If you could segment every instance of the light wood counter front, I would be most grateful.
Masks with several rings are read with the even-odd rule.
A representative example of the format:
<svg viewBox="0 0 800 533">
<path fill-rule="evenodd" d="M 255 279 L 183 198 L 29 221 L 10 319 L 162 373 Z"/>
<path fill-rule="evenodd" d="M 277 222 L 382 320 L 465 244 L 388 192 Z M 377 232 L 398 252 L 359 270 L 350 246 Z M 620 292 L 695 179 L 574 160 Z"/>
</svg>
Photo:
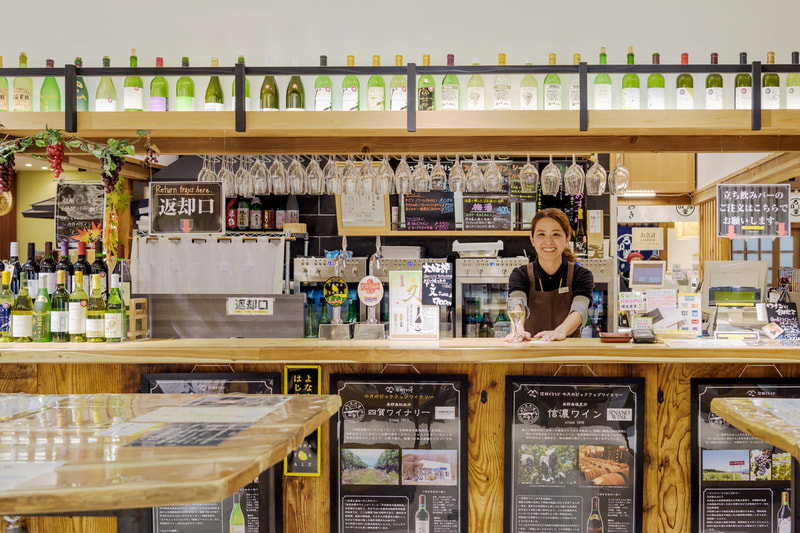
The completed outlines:
<svg viewBox="0 0 800 533">
<path fill-rule="evenodd" d="M 800 456 L 800 403 L 797 399 L 777 398 L 746 398 L 714 398 L 711 403 L 712 411 L 721 416 L 737 428 L 750 435 L 787 451 L 797 460 Z"/>
</svg>

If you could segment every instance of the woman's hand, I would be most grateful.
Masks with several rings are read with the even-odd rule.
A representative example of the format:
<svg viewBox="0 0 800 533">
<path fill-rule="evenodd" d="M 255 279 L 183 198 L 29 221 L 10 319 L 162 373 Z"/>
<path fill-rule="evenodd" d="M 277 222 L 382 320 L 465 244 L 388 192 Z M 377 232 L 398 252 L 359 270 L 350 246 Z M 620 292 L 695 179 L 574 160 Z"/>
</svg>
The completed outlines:
<svg viewBox="0 0 800 533">
<path fill-rule="evenodd" d="M 518 342 L 529 341 L 531 338 L 531 334 L 528 332 L 523 330 L 522 332 L 517 334 L 513 333 L 508 334 L 504 339 L 504 342 Z"/>
<path fill-rule="evenodd" d="M 563 332 L 558 329 L 554 329 L 556 330 L 542 331 L 537 333 L 533 338 L 547 342 L 565 340 L 566 336 Z"/>
</svg>

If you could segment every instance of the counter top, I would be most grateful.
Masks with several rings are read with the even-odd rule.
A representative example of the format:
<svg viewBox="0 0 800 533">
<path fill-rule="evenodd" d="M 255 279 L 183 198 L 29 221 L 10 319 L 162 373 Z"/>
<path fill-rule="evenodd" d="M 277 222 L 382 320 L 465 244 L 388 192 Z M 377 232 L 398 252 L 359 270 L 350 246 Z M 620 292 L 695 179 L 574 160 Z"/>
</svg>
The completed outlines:
<svg viewBox="0 0 800 533">
<path fill-rule="evenodd" d="M 800 349 L 796 346 L 776 345 L 721 347 L 710 342 L 707 346 L 670 346 L 661 344 L 603 343 L 598 339 L 569 339 L 554 343 L 530 342 L 516 344 L 506 343 L 499 339 L 465 339 L 461 338 L 438 341 L 391 340 L 381 341 L 322 341 L 315 339 L 190 339 L 146 340 L 118 343 L 87 344 L 83 343 L 14 343 L 0 344 L 0 363 L 107 363 L 111 364 L 228 363 L 386 363 L 393 362 L 416 363 L 579 363 L 593 362 L 616 363 L 738 363 L 755 362 L 768 364 L 800 362 Z"/>
</svg>

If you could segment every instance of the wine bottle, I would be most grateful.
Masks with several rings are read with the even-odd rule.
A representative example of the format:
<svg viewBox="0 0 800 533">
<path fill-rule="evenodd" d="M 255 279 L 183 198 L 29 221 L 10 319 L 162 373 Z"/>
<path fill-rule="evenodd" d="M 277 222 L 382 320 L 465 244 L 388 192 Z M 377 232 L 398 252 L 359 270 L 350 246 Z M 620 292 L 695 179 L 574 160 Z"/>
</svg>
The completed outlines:
<svg viewBox="0 0 800 533">
<path fill-rule="evenodd" d="M 474 73 L 468 81 L 467 94 L 467 102 L 468 110 L 485 110 L 485 84 L 483 79 L 479 73 Z M 473 61 L 473 66 L 478 66 L 479 64 L 478 60 L 476 57 Z"/>
<path fill-rule="evenodd" d="M 65 342 L 69 341 L 69 315 L 68 310 L 69 294 L 65 286 L 66 276 L 66 270 L 58 270 L 55 275 L 56 277 L 56 290 L 52 297 L 51 304 L 51 313 L 50 323 L 52 340 L 55 342 Z"/>
<path fill-rule="evenodd" d="M 70 342 L 87 342 L 86 327 L 88 298 L 83 288 L 83 283 L 84 275 L 82 271 L 77 269 L 77 261 L 73 280 L 74 290 L 70 295 L 68 302 L 68 330 Z"/>
<path fill-rule="evenodd" d="M 579 75 L 575 74 L 570 77 L 567 84 L 568 85 L 567 96 L 567 109 L 572 110 L 580 110 L 580 84 Z M 581 61 L 581 55 L 578 53 L 573 53 L 573 65 L 578 66 Z"/>
<path fill-rule="evenodd" d="M 483 313 L 479 330 L 479 338 L 494 338 L 494 330 L 493 323 L 489 314 L 488 310 Z"/>
<path fill-rule="evenodd" d="M 599 497 L 593 495 L 592 500 L 592 510 L 588 520 L 586 529 L 587 533 L 603 533 L 603 523 L 601 515 L 599 511 Z"/>
<path fill-rule="evenodd" d="M 2 272 L 0 287 L 0 342 L 12 342 L 13 340 L 11 329 L 11 315 L 15 300 L 10 288 L 11 272 L 7 270 Z"/>
<path fill-rule="evenodd" d="M 105 338 L 107 342 L 121 342 L 123 337 L 123 325 L 125 320 L 124 305 L 120 292 L 120 278 L 118 274 L 111 274 L 111 286 L 105 311 L 104 318 L 104 328 Z"/>
<path fill-rule="evenodd" d="M 786 99 L 787 109 L 800 109 L 800 73 L 796 72 L 792 72 L 787 75 L 786 82 L 787 90 Z M 800 52 L 794 51 L 791 55 L 791 60 L 793 65 L 797 65 L 800 64 Z"/>
<path fill-rule="evenodd" d="M 93 273 L 91 277 L 91 293 L 88 301 L 86 323 L 86 336 L 87 342 L 105 342 L 105 299 L 102 292 L 101 285 L 101 275 Z"/>
<path fill-rule="evenodd" d="M 241 231 L 245 231 L 249 229 L 250 225 L 250 215 L 249 202 L 247 198 L 241 197 L 238 202 L 237 209 L 237 229 Z"/>
<path fill-rule="evenodd" d="M 154 77 L 150 85 L 150 101 L 149 110 L 155 112 L 165 112 L 169 110 L 168 101 L 169 86 L 168 82 L 164 76 L 159 75 Z M 163 68 L 163 57 L 156 57 L 156 68 Z"/>
<path fill-rule="evenodd" d="M 494 338 L 505 338 L 511 331 L 511 323 L 506 311 L 506 301 L 501 299 L 499 303 L 500 307 L 498 316 L 495 320 L 494 325 Z"/>
<path fill-rule="evenodd" d="M 73 274 L 79 272 L 79 271 L 83 273 L 85 279 L 89 279 L 88 277 L 91 273 L 91 265 L 86 259 L 86 243 L 82 241 L 79 241 L 78 246 L 78 258 L 73 266 Z M 74 279 L 73 281 L 73 291 L 74 289 Z"/>
<path fill-rule="evenodd" d="M 51 306 L 49 294 L 47 290 L 47 279 L 55 274 L 43 273 L 40 279 L 41 282 L 39 290 L 33 304 L 32 317 L 32 340 L 35 342 L 52 342 L 51 323 Z"/>
<path fill-rule="evenodd" d="M 107 299 L 108 291 L 108 267 L 103 254 L 103 245 L 101 240 L 99 240 L 94 243 L 94 261 L 91 265 L 90 274 L 100 276 L 101 290 L 103 297 Z"/>
<path fill-rule="evenodd" d="M 112 112 L 116 111 L 116 91 L 112 80 L 110 76 L 102 76 L 96 91 L 95 104 L 95 111 L 100 112 Z M 108 56 L 104 56 L 102 62 L 104 68 L 110 68 L 110 59 Z"/>
<path fill-rule="evenodd" d="M 286 206 L 280 198 L 274 199 L 275 205 L 275 222 L 274 229 L 281 231 L 283 230 L 284 224 L 286 221 Z"/>
<path fill-rule="evenodd" d="M 594 109 L 601 110 L 610 110 L 612 107 L 612 82 L 608 73 L 600 73 L 595 77 L 594 84 Z M 599 58 L 599 65 L 607 65 L 607 56 L 605 47 L 601 47 Z"/>
<path fill-rule="evenodd" d="M 789 505 L 789 491 L 782 491 L 781 499 L 782 503 L 777 515 L 777 533 L 793 533 L 792 524 L 792 518 L 791 509 Z"/>
<path fill-rule="evenodd" d="M 250 231 L 261 231 L 264 229 L 263 214 L 263 209 L 261 201 L 258 196 L 254 196 L 250 202 L 249 211 L 249 227 Z"/>
<path fill-rule="evenodd" d="M 304 323 L 304 338 L 318 338 L 318 325 L 314 311 L 314 302 L 312 298 L 307 298 L 306 305 L 306 315 Z M 2 337 L 0 337 L 0 342 L 2 342 Z M 0 335 L 2 335 L 1 331 Z"/>
<path fill-rule="evenodd" d="M 299 223 L 299 204 L 295 195 L 289 195 L 286 205 L 285 216 L 285 223 Z"/>
<path fill-rule="evenodd" d="M 122 301 L 126 310 L 128 310 L 131 302 L 131 285 L 132 281 L 131 276 L 131 271 L 129 262 L 125 257 L 124 245 L 118 243 L 117 248 L 117 259 L 112 274 L 118 276 L 120 281 L 120 289 Z M 123 325 L 123 330 L 125 330 L 124 323 Z"/>
<path fill-rule="evenodd" d="M 55 274 L 56 270 L 56 264 L 53 258 L 53 243 L 49 241 L 45 243 L 45 255 L 39 265 L 40 277 L 42 273 L 48 273 Z M 48 282 L 47 286 L 48 294 L 51 295 L 55 292 L 56 286 L 56 280 L 54 275 L 48 277 Z M 40 280 L 40 286 L 41 284 L 41 278 Z"/>
<path fill-rule="evenodd" d="M 407 109 L 407 77 L 401 74 L 396 74 L 392 79 L 390 83 L 390 111 L 401 111 Z M 395 55 L 395 67 L 403 67 L 403 55 Z"/>
<path fill-rule="evenodd" d="M 460 110 L 460 83 L 457 75 L 451 73 L 444 76 L 442 83 L 441 104 L 441 110 Z M 447 54 L 447 66 L 454 67 L 454 54 Z"/>
<path fill-rule="evenodd" d="M 241 509 L 240 500 L 240 496 L 238 492 L 233 494 L 233 505 L 229 521 L 229 529 L 230 533 L 245 533 L 245 522 L 244 515 Z"/>
<path fill-rule="evenodd" d="M 478 318 L 475 300 L 473 300 L 467 303 L 467 313 L 464 320 L 464 337 L 469 338 L 477 338 L 478 334 Z"/>
<path fill-rule="evenodd" d="M 32 78 L 23 76 L 14 78 L 13 87 L 13 111 L 18 112 L 33 112 L 33 87 Z M 19 68 L 27 68 L 27 56 L 25 52 L 21 52 L 19 58 Z"/>
<path fill-rule="evenodd" d="M 344 79 L 342 83 L 342 111 L 356 111 L 360 110 L 360 84 L 358 78 L 352 74 L 348 74 Z M 354 60 L 354 56 L 348 54 L 347 59 L 347 66 L 352 67 L 355 65 Z"/>
<path fill-rule="evenodd" d="M 265 75 L 260 91 L 260 111 L 278 111 L 280 106 L 278 87 L 275 77 L 272 75 Z"/>
<path fill-rule="evenodd" d="M 9 110 L 8 87 L 8 81 L 6 77 L 0 76 L 0 112 L 6 112 Z M 0 69 L 4 68 L 3 67 L 3 63 L 2 56 L 0 56 Z"/>
<path fill-rule="evenodd" d="M 689 73 L 681 73 L 677 76 L 676 83 L 676 109 L 683 110 L 689 110 L 694 109 L 693 78 Z M 681 65 L 688 65 L 688 53 L 681 53 Z"/>
<path fill-rule="evenodd" d="M 250 100 L 250 85 L 249 81 L 245 76 L 245 111 L 251 111 Z M 235 78 L 232 85 L 231 111 L 235 111 L 236 107 L 235 99 L 236 95 L 236 83 Z M 244 56 L 239 55 L 236 62 L 244 64 L 245 62 Z"/>
<path fill-rule="evenodd" d="M 574 250 L 577 257 L 580 258 L 584 258 L 588 257 L 588 243 L 583 210 L 583 209 L 578 208 L 578 216 L 575 234 Z"/>
<path fill-rule="evenodd" d="M 213 74 L 210 78 L 205 94 L 204 111 L 224 111 L 224 98 L 220 82 L 219 76 Z M 220 65 L 217 57 L 211 57 L 211 67 L 216 68 Z"/>
<path fill-rule="evenodd" d="M 314 111 L 332 111 L 332 83 L 330 77 L 326 74 L 323 73 L 317 77 L 315 81 L 314 102 Z M 320 67 L 327 67 L 327 55 L 320 55 Z"/>
<path fill-rule="evenodd" d="M 35 243 L 28 243 L 27 254 L 28 259 L 22 266 L 22 272 L 27 273 L 27 281 L 29 294 L 38 294 L 38 284 L 39 264 L 36 260 L 35 255 Z"/>
<path fill-rule="evenodd" d="M 54 76 L 46 76 L 40 90 L 40 112 L 61 112 L 61 92 Z M 54 60 L 50 59 L 46 59 L 46 68 L 54 69 Z"/>
<path fill-rule="evenodd" d="M 195 90 L 194 83 L 191 77 L 187 75 L 183 75 L 177 80 L 176 87 L 176 111 L 194 111 L 194 94 Z M 189 67 L 189 61 L 188 57 L 182 57 L 181 66 L 184 67 Z"/>
<path fill-rule="evenodd" d="M 368 91 L 367 95 L 368 101 L 368 111 L 381 111 L 385 110 L 385 83 L 383 77 L 378 74 L 373 74 L 368 81 Z M 380 67 L 380 55 L 373 55 L 373 67 Z"/>
<path fill-rule="evenodd" d="M 433 77 L 429 74 L 422 74 L 418 80 L 417 95 L 417 109 L 420 111 L 431 111 L 435 109 L 435 83 Z M 423 58 L 423 66 L 430 66 L 430 55 L 424 53 Z"/>
<path fill-rule="evenodd" d="M 328 305 L 323 299 L 321 302 L 322 309 L 321 314 L 319 321 L 319 324 L 325 324 L 330 323 L 330 317 L 328 311 Z"/>
<path fill-rule="evenodd" d="M 593 338 L 594 334 L 594 328 L 591 315 L 587 315 L 586 320 L 580 329 L 580 334 L 581 338 Z"/>
<path fill-rule="evenodd" d="M 762 109 L 780 109 L 780 79 L 778 73 L 771 72 L 762 74 Z M 767 52 L 767 64 L 772 66 L 775 62 L 775 56 L 774 52 Z"/>
<path fill-rule="evenodd" d="M 511 81 L 507 74 L 501 73 L 495 77 L 493 88 L 493 109 L 500 110 L 498 109 L 511 110 Z M 506 66 L 506 56 L 504 53 L 500 53 L 498 57 L 498 66 Z"/>
<path fill-rule="evenodd" d="M 68 240 L 63 239 L 60 246 L 60 253 L 59 260 L 56 264 L 56 272 L 63 271 L 64 273 L 64 282 L 65 288 L 68 292 L 71 291 L 71 280 L 74 270 L 69 255 Z"/>
<path fill-rule="evenodd" d="M 640 87 L 640 81 L 638 75 L 634 73 L 627 73 L 623 76 L 622 85 L 622 109 L 627 110 L 637 110 L 641 108 Z M 634 58 L 633 47 L 629 45 L 627 55 L 627 65 L 634 65 Z"/>
<path fill-rule="evenodd" d="M 143 111 L 144 107 L 144 95 L 142 78 L 138 76 L 127 76 L 124 80 L 124 96 L 123 103 L 124 111 L 129 111 L 134 112 L 139 111 Z M 136 49 L 131 49 L 130 64 L 131 68 L 138 68 L 138 59 L 136 53 Z"/>
<path fill-rule="evenodd" d="M 20 274 L 22 271 L 21 265 L 19 261 L 19 246 L 18 242 L 10 242 L 10 258 L 8 264 L 7 271 L 11 271 L 11 282 L 10 289 L 13 295 L 18 294 L 21 281 L 20 280 Z"/>
<path fill-rule="evenodd" d="M 419 495 L 419 506 L 418 510 L 415 514 L 415 533 L 430 533 L 430 517 L 429 513 L 426 509 L 426 495 Z"/>
<path fill-rule="evenodd" d="M 76 79 L 76 111 L 82 112 L 85 111 L 89 111 L 88 91 L 83 77 L 79 75 Z M 74 63 L 77 68 L 82 68 L 82 57 L 76 57 Z"/>
<path fill-rule="evenodd" d="M 11 312 L 11 331 L 12 337 L 15 342 L 32 342 L 32 321 L 33 305 L 28 290 L 27 275 L 24 271 L 20 273 L 20 288 Z"/>
<path fill-rule="evenodd" d="M 544 84 L 544 110 L 562 110 L 562 89 L 560 77 L 555 73 L 550 73 L 545 77 Z M 549 65 L 556 65 L 556 53 L 549 53 Z"/>
<path fill-rule="evenodd" d="M 538 110 L 538 83 L 533 74 L 529 73 L 523 76 L 520 85 L 520 110 Z M 529 59 L 525 59 L 525 65 L 532 65 L 532 63 Z"/>
<path fill-rule="evenodd" d="M 647 87 L 647 109 L 652 110 L 661 110 L 665 109 L 665 82 L 664 77 L 661 73 L 655 72 L 649 75 Z M 654 53 L 652 57 L 652 65 L 660 65 L 660 53 Z"/>
<path fill-rule="evenodd" d="M 706 81 L 705 108 L 714 110 L 723 109 L 724 105 L 723 96 L 723 79 L 720 73 L 712 73 L 707 74 Z M 711 64 L 714 65 L 718 64 L 718 53 L 711 53 Z"/>
<path fill-rule="evenodd" d="M 300 111 L 305 110 L 305 94 L 301 76 L 297 75 L 291 76 L 287 86 L 286 97 L 286 110 L 291 111 Z M 292 66 L 298 66 L 299 64 L 297 58 L 292 58 Z"/>
</svg>

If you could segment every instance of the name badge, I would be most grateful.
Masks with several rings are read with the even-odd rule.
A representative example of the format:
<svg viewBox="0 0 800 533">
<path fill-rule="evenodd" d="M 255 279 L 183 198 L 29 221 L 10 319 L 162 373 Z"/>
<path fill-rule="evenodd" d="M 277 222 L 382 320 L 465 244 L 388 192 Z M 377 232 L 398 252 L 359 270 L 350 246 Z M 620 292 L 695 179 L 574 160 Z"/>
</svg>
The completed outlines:
<svg viewBox="0 0 800 533">
<path fill-rule="evenodd" d="M 564 294 L 569 292 L 569 287 L 560 287 L 558 290 L 558 294 Z"/>
</svg>

